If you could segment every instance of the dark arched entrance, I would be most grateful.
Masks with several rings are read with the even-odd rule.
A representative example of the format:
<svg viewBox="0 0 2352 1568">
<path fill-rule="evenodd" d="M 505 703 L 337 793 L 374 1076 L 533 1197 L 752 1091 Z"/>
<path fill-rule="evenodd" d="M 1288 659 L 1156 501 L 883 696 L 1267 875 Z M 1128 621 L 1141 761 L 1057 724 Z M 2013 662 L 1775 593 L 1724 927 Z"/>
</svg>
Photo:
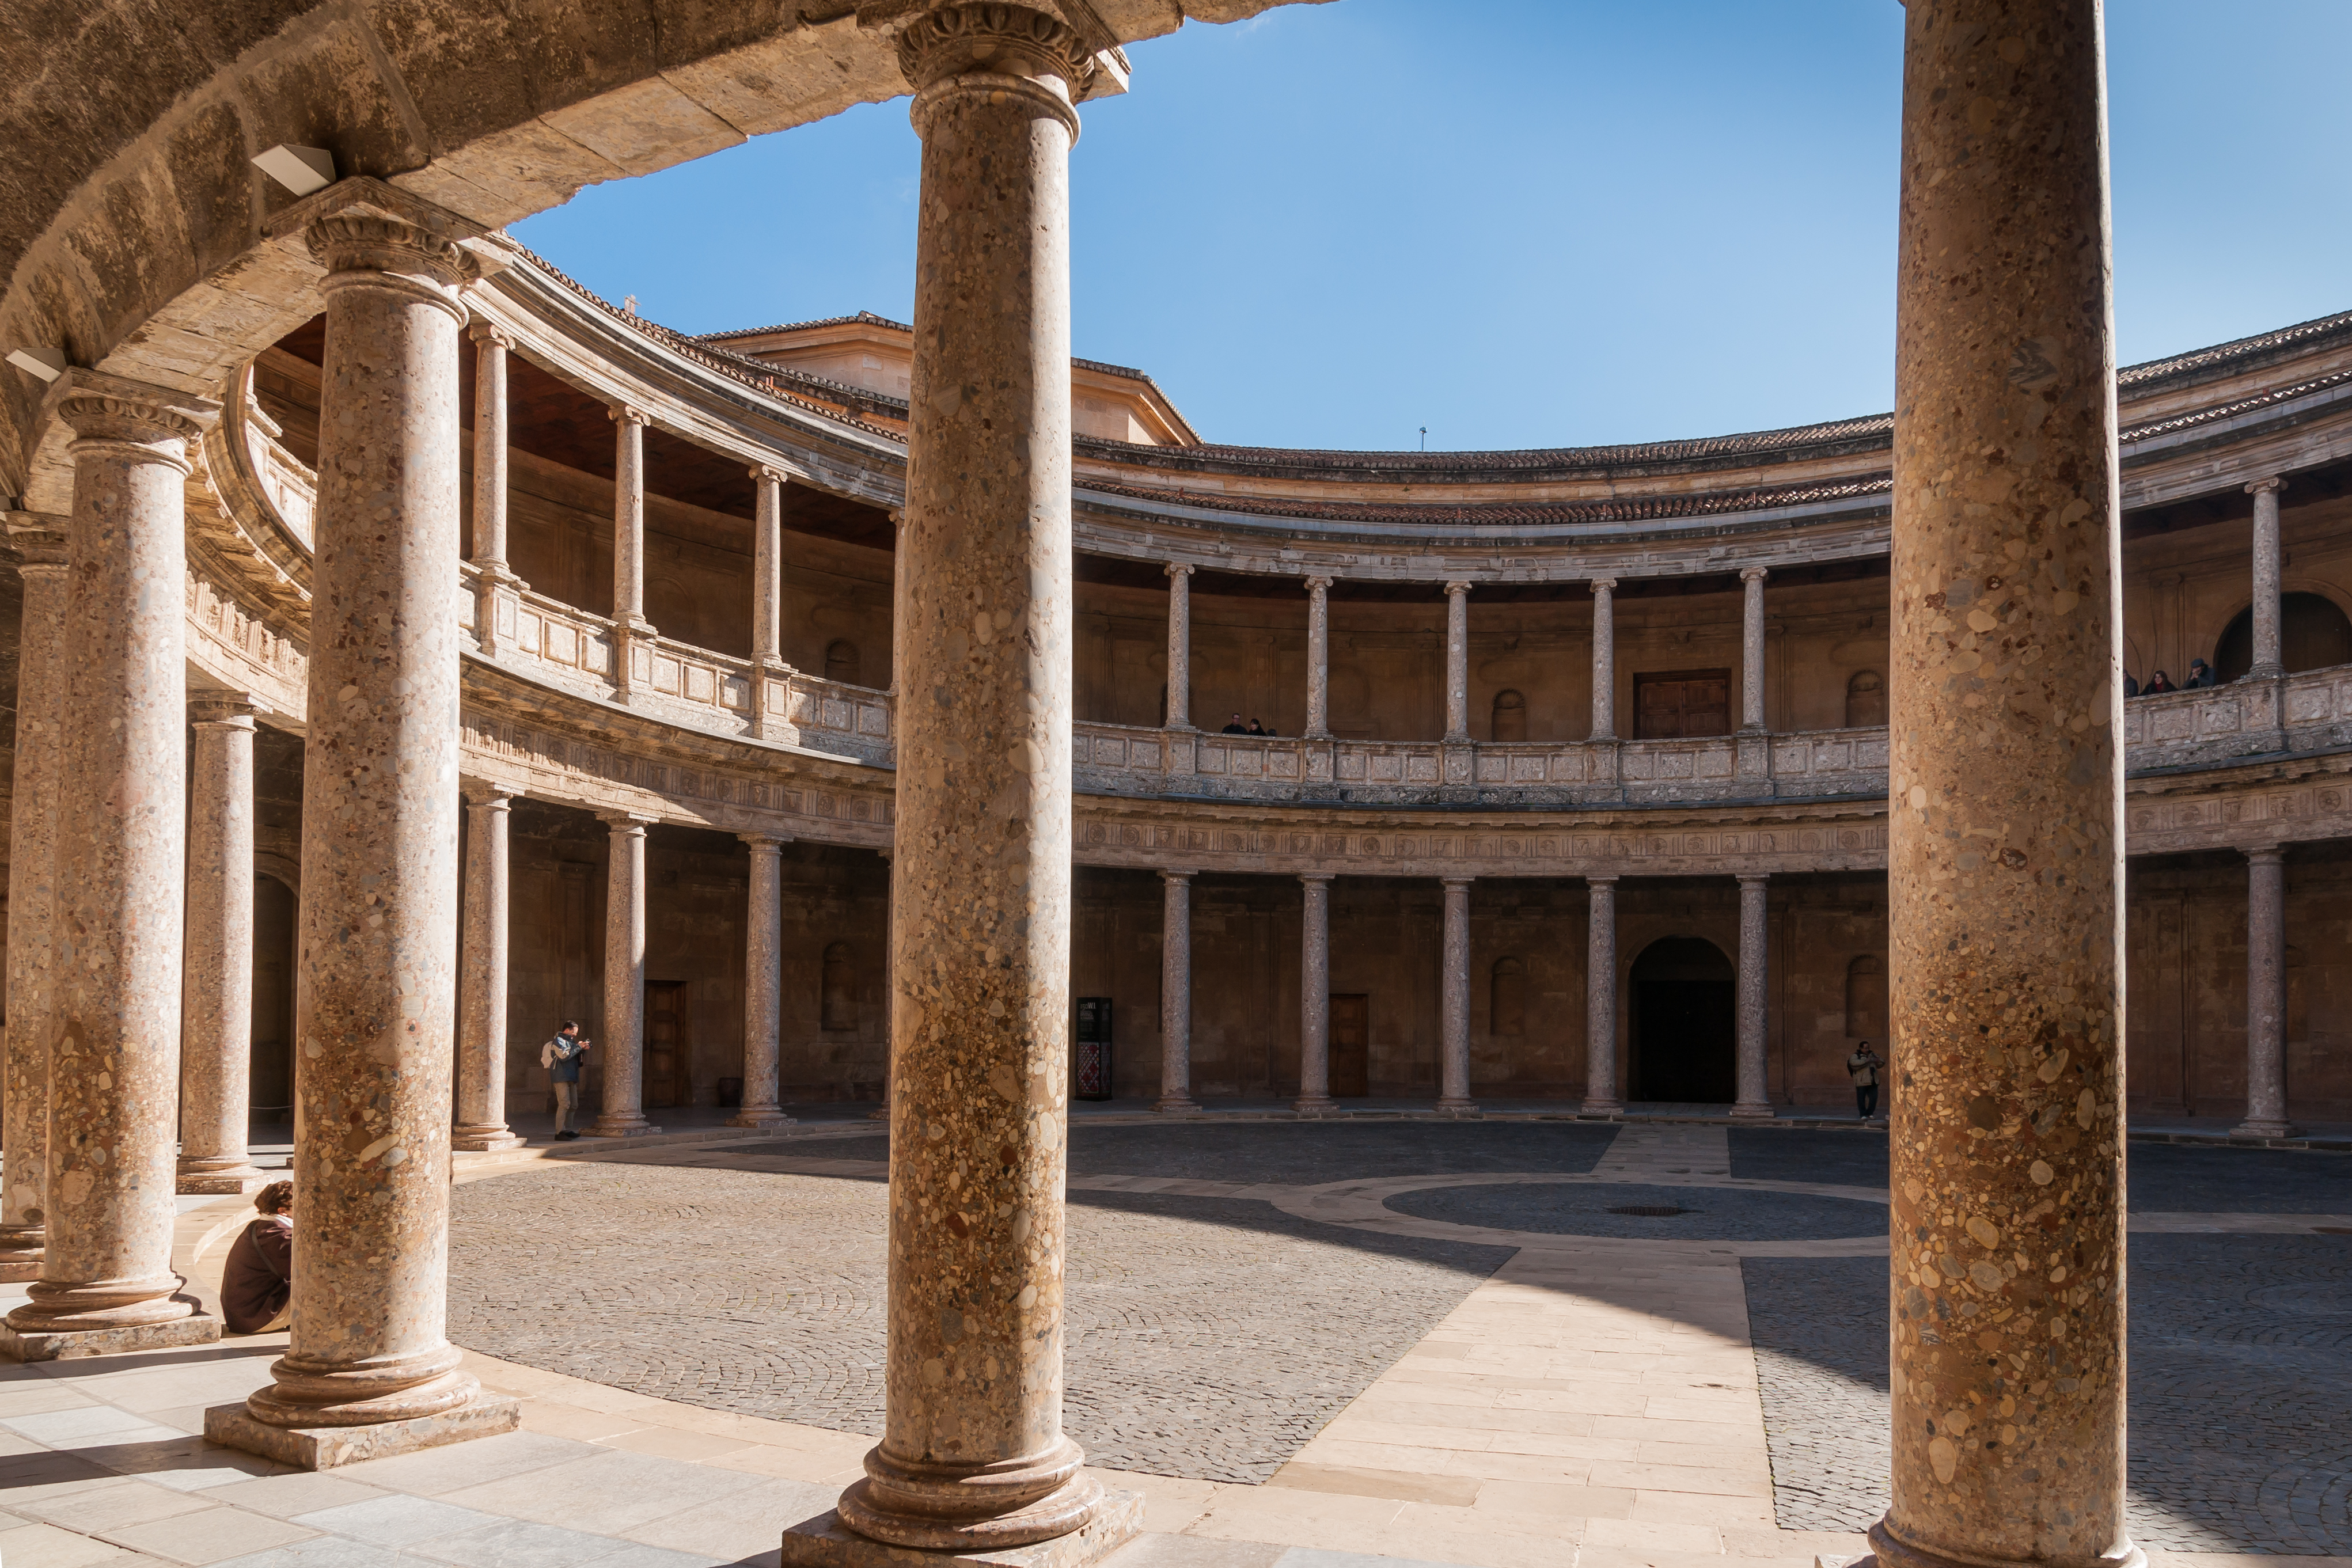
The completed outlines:
<svg viewBox="0 0 2352 1568">
<path fill-rule="evenodd" d="M 1633 1002 L 1632 1098 L 1642 1101 L 1727 1104 L 1736 1098 L 1736 972 L 1729 959 L 1713 943 L 1696 937 L 1667 937 L 1649 945 L 1635 960 L 1630 976 Z"/>
<path fill-rule="evenodd" d="M 2289 674 L 2352 663 L 2352 622 L 2333 601 L 2319 594 L 2290 591 L 2281 596 L 2281 663 Z M 2236 615 L 2218 641 L 2212 661 L 2218 681 L 2226 685 L 2245 675 L 2252 664 L 2252 618 L 2251 607 Z"/>
</svg>

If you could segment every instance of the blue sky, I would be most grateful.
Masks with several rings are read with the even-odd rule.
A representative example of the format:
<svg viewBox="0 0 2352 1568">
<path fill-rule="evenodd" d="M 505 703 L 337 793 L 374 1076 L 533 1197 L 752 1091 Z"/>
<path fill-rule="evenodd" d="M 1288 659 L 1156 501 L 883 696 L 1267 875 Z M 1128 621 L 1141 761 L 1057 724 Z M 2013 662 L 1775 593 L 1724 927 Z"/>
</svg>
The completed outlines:
<svg viewBox="0 0 2352 1568">
<path fill-rule="evenodd" d="M 1547 446 L 1718 434 L 1877 412 L 1890 406 L 1902 6 L 1892 0 L 1335 0 L 1139 45 L 1130 95 L 1089 105 L 1073 162 L 1075 338 L 1080 355 L 1148 369 L 1210 441 L 1364 449 L 1429 447 Z M 2352 183 L 2342 83 L 2352 44 L 2348 0 L 2107 0 L 2119 350 L 2129 363 L 2352 308 Z M 901 99 L 787 131 L 652 176 L 593 188 L 514 232 L 593 289 L 682 330 L 703 331 L 868 310 L 909 316 L 919 150 Z"/>
</svg>

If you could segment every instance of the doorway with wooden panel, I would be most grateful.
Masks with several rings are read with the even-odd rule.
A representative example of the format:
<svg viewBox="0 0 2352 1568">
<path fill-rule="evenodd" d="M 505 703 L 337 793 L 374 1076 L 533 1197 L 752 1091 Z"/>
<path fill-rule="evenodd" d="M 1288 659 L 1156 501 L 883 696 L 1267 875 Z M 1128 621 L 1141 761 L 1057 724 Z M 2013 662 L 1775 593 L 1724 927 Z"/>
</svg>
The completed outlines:
<svg viewBox="0 0 2352 1568">
<path fill-rule="evenodd" d="M 1329 1092 L 1334 1098 L 1368 1096 L 1369 1092 L 1369 995 L 1360 994 L 1331 994 L 1328 998 Z"/>
<path fill-rule="evenodd" d="M 687 982 L 648 982 L 646 987 L 646 1011 L 643 1103 L 647 1108 L 670 1107 L 691 1102 L 689 1016 Z"/>
<path fill-rule="evenodd" d="M 1636 738 L 1666 738 L 1728 735 L 1728 668 L 1640 674 L 1635 674 Z"/>
</svg>

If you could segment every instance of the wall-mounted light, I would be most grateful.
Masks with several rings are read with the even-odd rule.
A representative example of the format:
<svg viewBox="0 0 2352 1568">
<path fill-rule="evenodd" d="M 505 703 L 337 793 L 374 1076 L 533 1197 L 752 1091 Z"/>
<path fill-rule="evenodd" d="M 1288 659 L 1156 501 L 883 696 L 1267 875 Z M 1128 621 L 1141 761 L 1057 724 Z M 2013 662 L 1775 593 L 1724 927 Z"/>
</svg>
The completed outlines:
<svg viewBox="0 0 2352 1568">
<path fill-rule="evenodd" d="M 62 350 L 47 347 L 16 347 L 5 355 L 6 362 L 45 382 L 54 382 L 68 369 L 68 361 Z"/>
<path fill-rule="evenodd" d="M 326 150 L 279 143 L 254 156 L 250 162 L 298 197 L 310 195 L 333 183 L 337 180 L 333 155 Z"/>
</svg>

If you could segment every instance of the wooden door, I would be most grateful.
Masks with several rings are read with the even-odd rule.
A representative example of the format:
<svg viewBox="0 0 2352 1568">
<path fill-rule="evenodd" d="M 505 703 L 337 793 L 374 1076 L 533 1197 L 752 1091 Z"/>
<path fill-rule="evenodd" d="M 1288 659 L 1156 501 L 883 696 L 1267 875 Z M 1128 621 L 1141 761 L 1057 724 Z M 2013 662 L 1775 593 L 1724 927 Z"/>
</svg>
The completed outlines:
<svg viewBox="0 0 2352 1568">
<path fill-rule="evenodd" d="M 647 1108 L 676 1106 L 690 1100 L 688 988 L 684 982 L 648 982 L 646 990 L 646 1021 L 643 1104 Z"/>
<path fill-rule="evenodd" d="M 1334 1097 L 1363 1097 L 1369 1094 L 1369 996 L 1332 994 L 1328 998 L 1329 1060 L 1330 1092 Z"/>
<path fill-rule="evenodd" d="M 1636 738 L 1663 738 L 1719 736 L 1728 734 L 1728 669 L 1713 669 L 1635 674 Z"/>
</svg>

